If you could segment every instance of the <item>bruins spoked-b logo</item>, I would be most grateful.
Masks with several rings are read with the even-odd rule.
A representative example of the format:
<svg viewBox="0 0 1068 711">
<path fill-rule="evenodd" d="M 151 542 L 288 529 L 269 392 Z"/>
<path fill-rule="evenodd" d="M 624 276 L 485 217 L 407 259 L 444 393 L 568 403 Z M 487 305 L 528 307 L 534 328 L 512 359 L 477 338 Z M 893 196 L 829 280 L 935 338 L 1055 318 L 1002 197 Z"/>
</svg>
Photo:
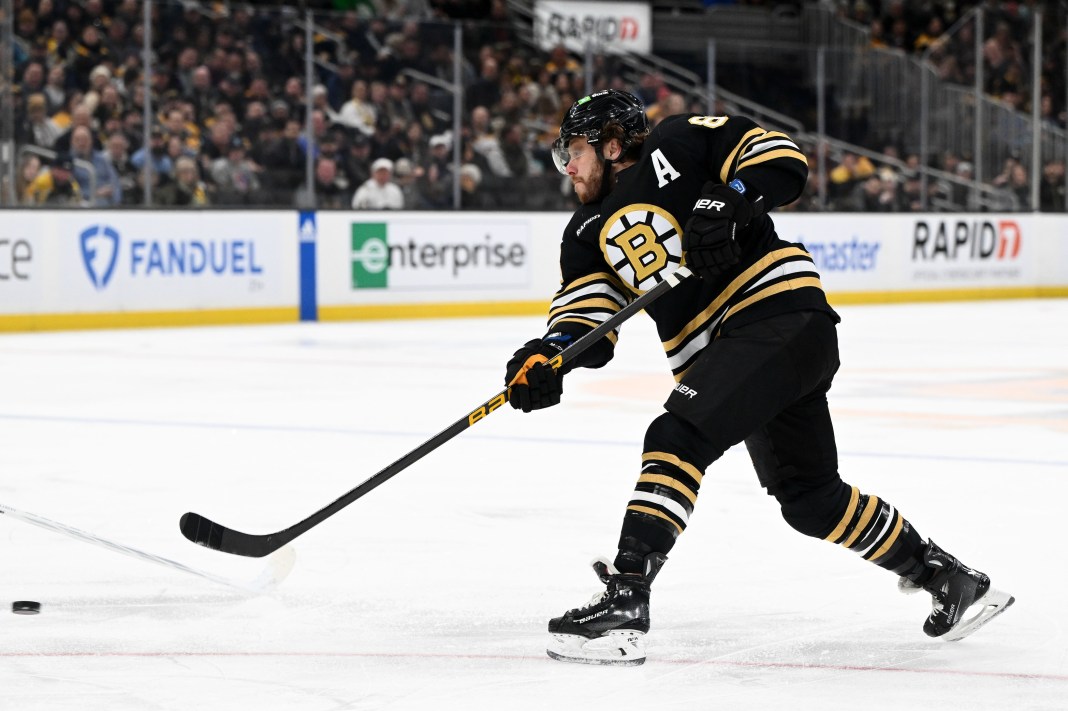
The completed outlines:
<svg viewBox="0 0 1068 711">
<path fill-rule="evenodd" d="M 681 229 L 673 216 L 662 208 L 649 204 L 632 204 L 618 211 L 607 220 L 600 234 L 600 246 L 607 260 L 625 284 L 636 292 L 641 293 L 654 287 L 677 269 L 682 262 Z"/>
</svg>

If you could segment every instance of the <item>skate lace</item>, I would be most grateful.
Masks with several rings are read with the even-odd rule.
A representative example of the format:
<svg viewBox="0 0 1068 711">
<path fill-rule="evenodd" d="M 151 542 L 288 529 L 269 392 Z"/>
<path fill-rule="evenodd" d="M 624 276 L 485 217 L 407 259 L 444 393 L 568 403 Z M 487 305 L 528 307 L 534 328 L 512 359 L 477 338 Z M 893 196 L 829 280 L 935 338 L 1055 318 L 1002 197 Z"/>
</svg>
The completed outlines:
<svg viewBox="0 0 1068 711">
<path fill-rule="evenodd" d="M 587 610 L 596 606 L 608 597 L 608 590 L 602 592 L 596 593 L 592 596 L 587 603 L 580 608 L 582 610 Z"/>
</svg>

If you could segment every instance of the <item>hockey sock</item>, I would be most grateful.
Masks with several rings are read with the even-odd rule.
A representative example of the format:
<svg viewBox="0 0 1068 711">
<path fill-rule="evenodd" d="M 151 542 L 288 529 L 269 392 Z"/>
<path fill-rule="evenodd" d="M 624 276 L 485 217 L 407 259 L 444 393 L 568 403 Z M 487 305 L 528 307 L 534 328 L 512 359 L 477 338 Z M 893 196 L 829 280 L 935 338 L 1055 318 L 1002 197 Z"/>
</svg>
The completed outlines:
<svg viewBox="0 0 1068 711">
<path fill-rule="evenodd" d="M 641 472 L 625 514 L 619 544 L 620 552 L 614 564 L 622 572 L 641 572 L 641 565 L 647 552 L 655 551 L 666 555 L 687 526 L 695 505 L 704 470 L 722 452 L 713 452 L 693 427 L 670 413 L 664 413 L 651 424 L 646 435 Z M 685 442 L 691 446 L 681 447 L 679 442 Z"/>
<path fill-rule="evenodd" d="M 907 520 L 892 505 L 876 496 L 861 494 L 857 488 L 844 483 L 836 475 L 820 483 L 788 480 L 777 485 L 772 492 L 780 502 L 784 519 L 799 532 L 838 544 L 858 554 L 864 559 L 900 575 L 910 573 L 922 559 L 924 541 Z"/>
<path fill-rule="evenodd" d="M 924 545 L 924 541 L 905 518 L 888 502 L 873 495 L 860 494 L 856 487 L 849 487 L 851 491 L 849 503 L 837 526 L 824 538 L 855 552 L 864 559 L 900 575 L 913 568 Z"/>
</svg>

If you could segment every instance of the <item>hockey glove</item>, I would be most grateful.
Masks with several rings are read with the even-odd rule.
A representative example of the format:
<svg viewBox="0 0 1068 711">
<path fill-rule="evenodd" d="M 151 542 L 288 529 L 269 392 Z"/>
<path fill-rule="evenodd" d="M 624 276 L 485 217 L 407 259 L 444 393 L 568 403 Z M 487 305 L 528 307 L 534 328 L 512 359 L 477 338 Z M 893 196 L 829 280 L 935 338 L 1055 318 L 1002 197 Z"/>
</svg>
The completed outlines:
<svg viewBox="0 0 1068 711">
<path fill-rule="evenodd" d="M 512 407 L 527 412 L 552 406 L 558 404 L 561 398 L 563 373 L 549 365 L 548 361 L 560 353 L 562 349 L 558 344 L 535 339 L 528 342 L 515 353 L 507 365 L 505 381 L 510 388 L 509 401 Z"/>
<path fill-rule="evenodd" d="M 702 193 L 686 225 L 682 241 L 687 266 L 703 278 L 715 277 L 737 264 L 742 250 L 737 241 L 737 232 L 746 227 L 752 218 L 752 208 L 743 194 L 729 185 L 709 181 L 702 187 Z"/>
</svg>

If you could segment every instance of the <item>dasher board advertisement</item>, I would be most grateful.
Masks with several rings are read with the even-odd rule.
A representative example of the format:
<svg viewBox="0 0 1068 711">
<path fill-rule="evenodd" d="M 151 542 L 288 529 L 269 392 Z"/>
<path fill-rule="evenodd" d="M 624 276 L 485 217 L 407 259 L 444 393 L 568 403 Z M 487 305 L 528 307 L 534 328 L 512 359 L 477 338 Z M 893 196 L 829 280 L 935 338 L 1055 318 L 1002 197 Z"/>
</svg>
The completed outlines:
<svg viewBox="0 0 1068 711">
<path fill-rule="evenodd" d="M 120 312 L 295 307 L 297 303 L 297 254 L 296 215 L 291 212 L 187 212 L 47 211 L 6 211 L 0 233 L 0 313 L 15 314 Z"/>
</svg>

